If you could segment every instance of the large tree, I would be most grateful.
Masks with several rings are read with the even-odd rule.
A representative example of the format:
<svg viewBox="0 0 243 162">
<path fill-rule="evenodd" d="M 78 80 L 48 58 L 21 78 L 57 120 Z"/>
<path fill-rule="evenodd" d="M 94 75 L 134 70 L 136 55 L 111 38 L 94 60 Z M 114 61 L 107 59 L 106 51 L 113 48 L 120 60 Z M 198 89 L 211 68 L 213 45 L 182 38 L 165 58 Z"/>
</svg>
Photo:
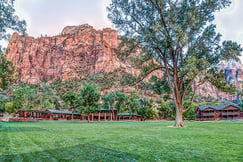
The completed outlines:
<svg viewBox="0 0 243 162">
<path fill-rule="evenodd" d="M 121 93 L 121 92 L 117 90 L 118 91 L 113 92 L 113 91 L 111 92 L 107 95 L 103 95 L 102 98 L 103 102 L 103 106 L 107 107 L 112 110 L 112 115 L 113 119 L 110 120 L 113 120 L 114 118 L 114 108 L 118 110 L 119 113 L 120 107 L 126 102 L 124 101 L 128 98 L 127 97 L 125 93 Z"/>
<path fill-rule="evenodd" d="M 144 55 L 151 56 L 156 59 L 160 66 L 155 66 L 155 68 L 146 68 L 149 73 L 156 69 L 162 69 L 168 80 L 171 91 L 176 107 L 176 118 L 174 126 L 179 127 L 183 127 L 183 121 L 182 114 L 191 108 L 197 88 L 207 81 L 211 82 L 216 85 L 223 85 L 217 83 L 223 80 L 215 80 L 220 73 L 216 67 L 220 61 L 232 59 L 237 60 L 242 48 L 236 43 L 232 41 L 224 41 L 221 45 L 220 37 L 222 36 L 215 31 L 216 27 L 213 23 L 214 17 L 214 13 L 230 5 L 230 0 L 113 0 L 108 9 L 109 13 L 108 16 L 115 26 L 129 41 L 133 40 L 145 51 Z M 190 98 L 190 103 L 187 108 L 183 108 L 184 100 L 186 96 Z"/>
<path fill-rule="evenodd" d="M 34 109 L 35 100 L 36 96 L 36 89 L 33 88 L 29 86 L 24 86 L 26 87 L 20 87 L 14 90 L 13 95 L 13 101 L 14 107 L 16 111 L 20 109 L 28 110 L 29 109 Z"/>
<path fill-rule="evenodd" d="M 112 110 L 112 115 L 111 120 L 113 120 L 114 114 L 114 107 L 116 98 L 114 97 L 116 97 L 114 93 L 112 92 L 111 92 L 107 95 L 103 95 L 102 97 L 103 103 L 104 101 L 103 105 L 109 107 L 107 108 Z"/>
<path fill-rule="evenodd" d="M 85 85 L 84 86 L 84 87 L 79 90 L 80 92 L 78 93 L 74 103 L 74 107 L 76 108 L 80 108 L 80 111 L 88 116 L 88 123 L 90 120 L 90 114 L 97 111 L 99 98 L 100 98 L 98 85 L 89 83 Z"/>
<path fill-rule="evenodd" d="M 72 109 L 72 120 L 74 118 L 74 114 L 75 110 L 74 105 L 76 98 L 76 93 L 72 91 L 67 91 L 62 97 L 63 100 L 66 106 L 68 106 L 69 109 Z"/>
</svg>

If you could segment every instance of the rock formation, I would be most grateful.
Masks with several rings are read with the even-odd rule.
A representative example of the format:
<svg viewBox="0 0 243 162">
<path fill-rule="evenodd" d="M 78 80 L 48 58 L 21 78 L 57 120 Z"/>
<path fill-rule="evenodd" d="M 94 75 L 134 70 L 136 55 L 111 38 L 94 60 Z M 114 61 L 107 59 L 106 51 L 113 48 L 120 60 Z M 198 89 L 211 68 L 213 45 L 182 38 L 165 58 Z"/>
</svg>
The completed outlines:
<svg viewBox="0 0 243 162">
<path fill-rule="evenodd" d="M 49 80 L 51 79 L 64 81 L 76 77 L 80 78 L 84 77 L 88 74 L 92 74 L 102 72 L 112 72 L 118 68 L 122 68 L 129 73 L 133 73 L 137 72 L 128 64 L 125 64 L 120 61 L 113 50 L 118 47 L 120 40 L 115 30 L 108 28 L 96 31 L 92 26 L 86 25 L 82 25 L 80 26 L 68 26 L 63 29 L 61 35 L 50 37 L 42 37 L 36 39 L 27 35 L 21 36 L 16 33 L 13 34 L 11 39 L 7 48 L 6 57 L 8 60 L 12 61 L 14 65 L 19 71 L 21 81 L 30 84 L 35 84 L 45 80 Z"/>
<path fill-rule="evenodd" d="M 6 58 L 11 61 L 18 70 L 21 81 L 26 83 L 33 84 L 49 80 L 56 80 L 65 81 L 74 78 L 84 78 L 88 75 L 102 72 L 106 73 L 115 71 L 116 69 L 120 68 L 124 71 L 133 75 L 137 75 L 142 71 L 134 68 L 127 62 L 123 62 L 119 60 L 115 52 L 121 41 L 115 30 L 108 28 L 101 30 L 95 30 L 92 26 L 86 25 L 82 25 L 80 26 L 68 26 L 64 28 L 60 35 L 49 37 L 34 38 L 27 35 L 21 36 L 16 33 L 13 34 L 6 51 Z M 231 63 L 229 64 L 222 63 L 220 66 L 221 69 L 225 69 L 226 79 L 229 83 L 235 84 L 237 87 L 241 88 L 241 84 L 243 80 L 243 69 L 241 65 Z M 197 92 L 201 96 L 217 98 L 218 94 L 217 89 L 208 83 L 207 83 Z M 156 71 L 144 80 L 148 80 L 151 75 L 162 76 L 162 71 Z M 225 94 L 221 93 L 220 95 L 229 98 Z"/>
</svg>

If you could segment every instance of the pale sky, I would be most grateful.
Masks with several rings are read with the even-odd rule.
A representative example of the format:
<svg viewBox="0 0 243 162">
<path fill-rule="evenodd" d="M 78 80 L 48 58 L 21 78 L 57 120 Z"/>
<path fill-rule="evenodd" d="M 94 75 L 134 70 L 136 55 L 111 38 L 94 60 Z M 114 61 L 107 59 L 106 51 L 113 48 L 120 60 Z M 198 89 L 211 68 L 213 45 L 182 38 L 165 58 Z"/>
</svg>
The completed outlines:
<svg viewBox="0 0 243 162">
<path fill-rule="evenodd" d="M 93 26 L 98 29 L 106 27 L 111 27 L 111 24 L 108 19 L 107 16 L 106 8 L 111 1 L 109 0 L 15 0 L 15 7 L 17 15 L 27 21 L 27 33 L 32 36 L 38 37 L 42 34 L 43 35 L 47 34 L 48 35 L 54 35 L 60 33 L 65 26 L 71 25 L 75 25 L 88 24 Z"/>
<path fill-rule="evenodd" d="M 107 27 L 113 27 L 109 21 L 107 17 L 107 13 L 106 8 L 111 1 L 112 0 L 15 0 L 15 6 L 16 12 L 19 17 L 27 21 L 27 33 L 31 36 L 38 37 L 42 34 L 43 35 L 55 35 L 60 33 L 65 26 L 70 25 L 75 25 L 88 24 L 93 26 L 97 29 L 101 29 Z M 219 13 L 216 14 L 216 18 L 215 23 L 217 26 L 217 30 L 223 35 L 222 40 L 232 40 L 237 42 L 243 45 L 243 21 L 241 21 L 243 17 L 243 0 L 233 0 L 231 7 L 223 10 Z"/>
</svg>

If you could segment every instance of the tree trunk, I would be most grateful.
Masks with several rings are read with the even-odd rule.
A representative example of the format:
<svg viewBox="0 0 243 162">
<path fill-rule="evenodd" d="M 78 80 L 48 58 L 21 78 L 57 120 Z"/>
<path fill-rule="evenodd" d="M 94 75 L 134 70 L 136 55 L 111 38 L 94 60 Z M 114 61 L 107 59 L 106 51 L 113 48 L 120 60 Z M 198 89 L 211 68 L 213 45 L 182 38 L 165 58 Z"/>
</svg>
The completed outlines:
<svg viewBox="0 0 243 162">
<path fill-rule="evenodd" d="M 115 119 L 114 118 L 114 109 L 112 107 L 112 116 L 111 120 Z"/>
<path fill-rule="evenodd" d="M 75 109 L 73 105 L 71 105 L 72 113 L 72 121 L 74 118 L 74 113 Z"/>
<path fill-rule="evenodd" d="M 88 113 L 88 124 L 90 121 L 90 115 Z"/>
<path fill-rule="evenodd" d="M 179 107 L 177 107 L 176 110 L 176 117 L 174 127 L 184 127 L 183 122 L 183 118 L 182 113 L 183 115 L 182 110 L 183 110 L 181 106 L 181 108 Z"/>
</svg>

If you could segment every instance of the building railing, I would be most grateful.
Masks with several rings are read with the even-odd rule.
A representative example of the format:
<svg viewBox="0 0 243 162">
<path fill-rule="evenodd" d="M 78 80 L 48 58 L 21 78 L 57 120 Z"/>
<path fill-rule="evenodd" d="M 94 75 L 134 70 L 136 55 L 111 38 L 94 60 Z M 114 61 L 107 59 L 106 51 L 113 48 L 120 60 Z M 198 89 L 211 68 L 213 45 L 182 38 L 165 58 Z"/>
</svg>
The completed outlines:
<svg viewBox="0 0 243 162">
<path fill-rule="evenodd" d="M 100 117 L 106 117 L 104 116 L 108 117 L 111 116 L 111 113 L 106 113 L 106 116 L 104 113 L 100 113 Z M 95 113 L 92 115 L 96 116 L 99 116 L 99 113 Z"/>
<path fill-rule="evenodd" d="M 222 116 L 223 116 L 226 115 L 224 116 L 231 115 L 239 115 L 239 112 L 222 112 Z"/>
<path fill-rule="evenodd" d="M 203 113 L 203 116 L 214 116 L 215 115 L 214 111 L 213 113 Z"/>
</svg>

